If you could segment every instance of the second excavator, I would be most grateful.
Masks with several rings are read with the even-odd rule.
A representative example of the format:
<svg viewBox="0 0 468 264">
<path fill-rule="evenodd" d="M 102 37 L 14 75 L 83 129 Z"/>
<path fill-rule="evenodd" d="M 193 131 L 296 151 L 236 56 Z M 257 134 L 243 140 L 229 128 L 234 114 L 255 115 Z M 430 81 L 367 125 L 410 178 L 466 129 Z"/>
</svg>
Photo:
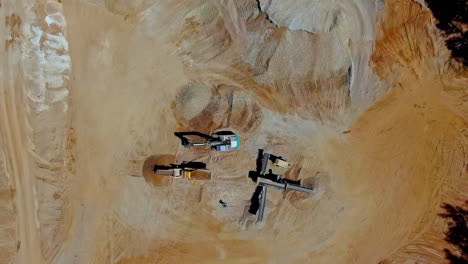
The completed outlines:
<svg viewBox="0 0 468 264">
<path fill-rule="evenodd" d="M 239 136 L 231 131 L 218 131 L 214 133 L 210 136 L 196 131 L 189 132 L 175 132 L 174 135 L 181 139 L 182 145 L 186 147 L 201 146 L 210 146 L 212 150 L 219 151 L 229 151 L 238 150 L 240 147 L 240 141 Z M 194 136 L 202 139 L 204 141 L 192 141 Z"/>
</svg>

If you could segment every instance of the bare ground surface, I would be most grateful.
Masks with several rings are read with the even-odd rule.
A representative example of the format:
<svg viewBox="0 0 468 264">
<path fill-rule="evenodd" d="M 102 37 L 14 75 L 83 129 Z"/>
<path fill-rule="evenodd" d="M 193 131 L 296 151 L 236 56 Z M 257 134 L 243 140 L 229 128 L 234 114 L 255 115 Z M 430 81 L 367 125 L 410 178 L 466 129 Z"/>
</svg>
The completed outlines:
<svg viewBox="0 0 468 264">
<path fill-rule="evenodd" d="M 211 263 L 366 263 L 447 263 L 442 249 L 452 247 L 443 239 L 447 221 L 437 215 L 443 202 L 461 205 L 468 199 L 466 154 L 467 138 L 466 69 L 452 60 L 430 12 L 421 2 L 389 0 L 280 1 L 108 0 L 0 0 L 0 15 L 6 19 L 0 25 L 5 41 L 0 42 L 2 57 L 0 78 L 0 262 L 5 263 Z M 254 167 L 258 148 L 281 155 L 293 163 L 293 168 L 281 173 L 318 189 L 313 197 L 273 190 L 269 192 L 265 221 L 259 224 L 247 211 L 255 185 L 246 175 Z M 180 147 L 173 131 L 194 130 L 210 134 L 218 129 L 231 129 L 239 134 L 242 144 L 240 151 L 226 153 Z M 163 165 L 183 161 L 204 161 L 210 170 L 210 180 L 182 180 L 155 176 L 151 171 L 153 164 Z M 227 203 L 226 209 L 217 202 L 221 199 Z"/>
</svg>

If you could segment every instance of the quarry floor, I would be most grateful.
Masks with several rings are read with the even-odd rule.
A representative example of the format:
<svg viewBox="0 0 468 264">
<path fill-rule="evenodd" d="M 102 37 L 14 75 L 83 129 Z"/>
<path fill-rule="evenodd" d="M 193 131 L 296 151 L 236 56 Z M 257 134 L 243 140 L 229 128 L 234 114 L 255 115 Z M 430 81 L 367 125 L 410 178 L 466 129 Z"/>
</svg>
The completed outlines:
<svg viewBox="0 0 468 264">
<path fill-rule="evenodd" d="M 331 263 L 447 263 L 443 249 L 452 247 L 443 239 L 447 222 L 439 216 L 442 203 L 461 204 L 468 199 L 467 160 L 467 70 L 452 60 L 430 11 L 419 1 L 326 0 L 238 0 L 203 1 L 187 0 L 0 0 L 0 15 L 6 18 L 0 29 L 7 40 L 1 42 L 0 89 L 0 263 L 159 263 L 244 263 L 248 264 Z M 293 164 L 292 168 L 280 172 L 318 190 L 312 197 L 291 192 L 269 191 L 264 223 L 259 223 L 247 211 L 255 185 L 247 176 L 254 167 L 259 148 L 285 158 Z M 205 148 L 184 148 L 172 132 L 194 130 L 209 134 L 220 129 L 233 130 L 241 137 L 241 149 L 233 152 L 212 152 Z M 153 162 L 201 161 L 206 163 L 212 178 L 208 181 L 158 178 L 147 171 Z M 228 206 L 222 207 L 218 200 L 224 200 Z"/>
</svg>

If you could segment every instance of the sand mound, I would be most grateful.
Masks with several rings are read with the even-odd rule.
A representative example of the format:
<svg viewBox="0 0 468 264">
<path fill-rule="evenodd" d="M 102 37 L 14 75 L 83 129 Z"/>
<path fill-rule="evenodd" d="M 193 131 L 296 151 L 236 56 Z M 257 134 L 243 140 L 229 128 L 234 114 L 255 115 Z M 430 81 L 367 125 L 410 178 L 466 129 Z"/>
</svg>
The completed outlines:
<svg viewBox="0 0 468 264">
<path fill-rule="evenodd" d="M 187 120 L 191 120 L 203 111 L 207 106 L 210 102 L 212 96 L 211 93 L 211 88 L 203 84 L 191 84 L 182 88 L 182 89 L 176 99 L 176 103 L 177 113 L 183 118 Z"/>
<path fill-rule="evenodd" d="M 208 97 L 207 91 L 205 91 L 205 97 L 201 91 L 205 88 L 202 86 L 198 86 L 195 88 L 191 88 L 187 90 L 182 90 L 176 100 L 176 108 L 175 115 L 181 130 L 187 130 L 198 131 L 203 133 L 210 134 L 215 130 L 227 126 L 228 115 L 232 102 L 233 93 L 232 88 L 226 87 L 217 87 L 213 92 L 213 96 Z M 193 95 L 195 99 L 189 98 Z M 197 103 L 199 102 L 204 102 L 201 104 Z"/>
</svg>

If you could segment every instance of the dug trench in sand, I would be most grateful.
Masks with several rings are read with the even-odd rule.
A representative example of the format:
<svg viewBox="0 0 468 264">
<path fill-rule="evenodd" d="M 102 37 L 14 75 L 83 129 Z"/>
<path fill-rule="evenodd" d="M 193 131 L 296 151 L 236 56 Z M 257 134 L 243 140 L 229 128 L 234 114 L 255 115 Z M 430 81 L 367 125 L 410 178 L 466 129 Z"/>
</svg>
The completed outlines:
<svg viewBox="0 0 468 264">
<path fill-rule="evenodd" d="M 464 207 L 468 191 L 465 148 L 467 144 L 466 70 L 454 52 L 446 47 L 448 34 L 437 29 L 437 13 L 430 1 L 368 0 L 268 0 L 179 1 L 161 0 L 71 0 L 63 1 L 1 0 L 0 13 L 5 19 L 0 28 L 9 38 L 0 44 L 2 55 L 0 100 L 0 263 L 117 263 L 121 264 L 208 263 L 265 264 L 328 263 L 385 264 L 447 263 L 445 248 L 460 256 L 460 250 L 446 240 L 447 218 L 441 217 L 443 203 Z M 316 188 L 313 196 L 287 191 L 269 190 L 264 222 L 257 224 L 255 215 L 249 214 L 250 198 L 256 186 L 246 175 L 257 166 L 255 160 L 259 148 L 286 158 L 293 165 L 283 171 L 287 178 Z M 217 130 L 233 130 L 240 137 L 241 149 L 228 152 L 212 151 L 209 147 L 183 148 L 174 131 L 196 131 L 210 135 Z M 180 164 L 185 161 L 203 162 L 210 171 L 211 180 L 185 180 L 154 175 L 154 165 Z M 457 19 L 452 26 L 464 33 L 463 20 Z"/>
</svg>

